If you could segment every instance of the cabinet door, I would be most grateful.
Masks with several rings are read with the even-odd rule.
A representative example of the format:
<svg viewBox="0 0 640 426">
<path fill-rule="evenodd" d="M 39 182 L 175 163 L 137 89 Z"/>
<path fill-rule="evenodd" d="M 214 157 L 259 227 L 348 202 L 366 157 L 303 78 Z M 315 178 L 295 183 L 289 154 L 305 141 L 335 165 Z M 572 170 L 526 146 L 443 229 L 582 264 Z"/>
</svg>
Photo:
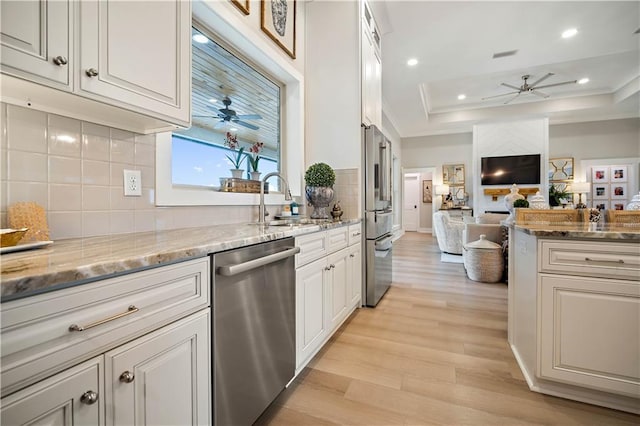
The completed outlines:
<svg viewBox="0 0 640 426">
<path fill-rule="evenodd" d="M 316 351 L 324 341 L 328 333 L 327 326 L 327 314 L 328 310 L 326 306 L 328 290 L 326 284 L 329 270 L 325 259 L 321 259 L 296 270 L 296 368 L 300 369 Z"/>
<path fill-rule="evenodd" d="M 362 91 L 361 95 L 362 109 L 362 118 L 363 124 L 368 125 L 375 124 L 375 108 L 374 95 L 373 91 L 375 86 L 374 81 L 376 70 L 375 52 L 372 39 L 367 27 L 363 24 L 362 29 L 361 39 L 362 46 L 361 50 L 362 58 L 362 76 L 361 87 Z"/>
<path fill-rule="evenodd" d="M 80 4 L 80 64 L 79 71 L 80 93 L 86 96 L 114 101 L 120 106 L 137 111 L 141 109 L 175 119 L 179 122 L 188 123 L 190 119 L 190 98 L 191 60 L 190 47 L 191 23 L 190 2 L 177 0 L 143 2 L 108 0 L 82 0 Z"/>
<path fill-rule="evenodd" d="M 640 283 L 620 280 L 562 276 L 540 274 L 539 324 L 540 334 L 539 373 L 540 377 L 615 393 L 637 397 L 640 392 Z"/>
<path fill-rule="evenodd" d="M 361 242 L 349 247 L 348 270 L 349 274 L 348 281 L 348 289 L 350 293 L 349 307 L 360 307 L 361 305 L 362 268 Z"/>
<path fill-rule="evenodd" d="M 0 54 L 2 65 L 2 72 L 50 86 L 70 90 L 70 26 L 71 6 L 69 1 L 21 1 L 17 0 L 9 1 L 3 0 L 0 4 L 0 20 L 1 43 Z"/>
<path fill-rule="evenodd" d="M 50 425 L 103 425 L 104 421 L 103 360 L 101 356 L 85 362 L 44 380 L 2 399 L 2 407 L 0 413 L 0 424 L 7 425 L 23 425 L 27 424 Z"/>
<path fill-rule="evenodd" d="M 106 425 L 206 425 L 211 423 L 210 409 L 211 405 L 210 344 L 210 310 L 206 309 L 128 343 L 105 354 L 106 393 L 110 404 L 107 406 Z"/>
<path fill-rule="evenodd" d="M 350 299 L 350 290 L 348 293 L 348 280 L 349 276 L 347 262 L 349 251 L 347 248 L 330 255 L 327 259 L 329 268 L 330 307 L 329 330 L 335 330 L 340 324 L 347 314 L 347 304 Z"/>
</svg>

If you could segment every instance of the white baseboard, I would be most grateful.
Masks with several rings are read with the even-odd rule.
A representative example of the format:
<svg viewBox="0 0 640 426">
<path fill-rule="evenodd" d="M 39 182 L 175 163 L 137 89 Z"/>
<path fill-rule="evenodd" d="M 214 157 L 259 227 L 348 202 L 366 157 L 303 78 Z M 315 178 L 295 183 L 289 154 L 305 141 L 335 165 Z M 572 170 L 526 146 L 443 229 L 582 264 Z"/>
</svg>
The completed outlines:
<svg viewBox="0 0 640 426">
<path fill-rule="evenodd" d="M 418 228 L 417 231 L 419 233 L 427 233 L 432 234 L 432 228 Z"/>
</svg>

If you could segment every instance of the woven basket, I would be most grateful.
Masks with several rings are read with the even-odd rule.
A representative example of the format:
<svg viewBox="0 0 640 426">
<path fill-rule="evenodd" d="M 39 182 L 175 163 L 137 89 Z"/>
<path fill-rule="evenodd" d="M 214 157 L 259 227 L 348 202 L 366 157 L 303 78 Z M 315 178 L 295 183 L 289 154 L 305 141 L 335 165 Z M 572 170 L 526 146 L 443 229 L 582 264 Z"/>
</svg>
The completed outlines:
<svg viewBox="0 0 640 426">
<path fill-rule="evenodd" d="M 502 250 L 500 246 L 485 239 L 485 235 L 481 235 L 480 240 L 464 245 L 463 249 L 464 251 L 464 265 L 468 276 L 471 280 L 475 281 L 493 283 L 498 282 L 502 279 L 504 266 L 504 260 L 502 254 Z"/>
</svg>

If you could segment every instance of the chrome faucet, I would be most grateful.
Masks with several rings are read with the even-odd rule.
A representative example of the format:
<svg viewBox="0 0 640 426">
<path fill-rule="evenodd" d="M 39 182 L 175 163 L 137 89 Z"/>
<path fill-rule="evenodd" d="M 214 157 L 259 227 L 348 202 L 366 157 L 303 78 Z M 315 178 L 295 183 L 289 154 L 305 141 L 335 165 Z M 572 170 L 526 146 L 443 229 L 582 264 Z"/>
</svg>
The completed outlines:
<svg viewBox="0 0 640 426">
<path fill-rule="evenodd" d="M 266 182 L 270 177 L 275 176 L 279 177 L 282 181 L 284 185 L 283 191 L 285 195 L 285 200 L 289 201 L 292 199 L 291 194 L 287 180 L 281 175 L 277 172 L 272 172 L 265 175 L 260 184 L 260 201 L 258 219 L 259 224 L 265 224 L 265 216 L 269 213 L 266 213 L 265 203 L 264 198 L 264 187 Z"/>
</svg>

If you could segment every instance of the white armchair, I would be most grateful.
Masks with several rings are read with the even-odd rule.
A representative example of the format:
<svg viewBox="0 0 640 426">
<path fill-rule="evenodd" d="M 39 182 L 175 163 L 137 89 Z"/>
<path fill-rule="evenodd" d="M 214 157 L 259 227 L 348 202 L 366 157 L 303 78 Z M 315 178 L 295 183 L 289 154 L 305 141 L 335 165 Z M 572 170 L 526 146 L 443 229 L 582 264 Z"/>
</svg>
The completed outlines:
<svg viewBox="0 0 640 426">
<path fill-rule="evenodd" d="M 465 225 L 465 221 L 452 219 L 446 211 L 439 211 L 433 214 L 433 228 L 439 247 L 442 252 L 453 254 L 462 254 L 462 235 Z"/>
</svg>

